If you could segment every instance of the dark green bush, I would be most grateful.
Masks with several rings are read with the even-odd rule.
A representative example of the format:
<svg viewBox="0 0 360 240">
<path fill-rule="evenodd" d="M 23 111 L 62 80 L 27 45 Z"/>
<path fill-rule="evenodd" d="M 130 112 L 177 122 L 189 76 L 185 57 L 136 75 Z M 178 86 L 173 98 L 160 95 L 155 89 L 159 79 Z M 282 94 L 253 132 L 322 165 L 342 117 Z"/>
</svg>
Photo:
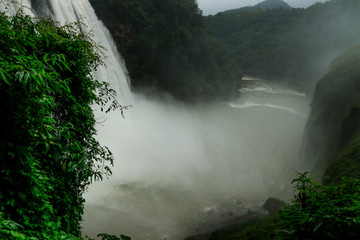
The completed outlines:
<svg viewBox="0 0 360 240">
<path fill-rule="evenodd" d="M 339 183 L 326 186 L 314 183 L 307 175 L 307 173 L 300 173 L 297 178 L 292 181 L 296 184 L 296 194 L 293 201 L 293 205 L 285 208 L 281 215 L 283 225 L 281 229 L 282 235 L 282 239 L 300 240 L 337 239 L 335 240 L 344 239 L 351 240 L 359 239 L 360 233 L 360 180 L 352 178 L 345 178 Z"/>
</svg>

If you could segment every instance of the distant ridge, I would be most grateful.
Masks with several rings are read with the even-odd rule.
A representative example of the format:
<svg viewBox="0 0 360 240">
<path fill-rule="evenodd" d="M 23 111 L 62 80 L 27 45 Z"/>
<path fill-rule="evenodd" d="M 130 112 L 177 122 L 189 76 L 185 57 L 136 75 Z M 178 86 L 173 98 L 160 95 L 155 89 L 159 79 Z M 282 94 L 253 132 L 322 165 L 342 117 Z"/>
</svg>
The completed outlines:
<svg viewBox="0 0 360 240">
<path fill-rule="evenodd" d="M 265 0 L 253 6 L 244 7 L 236 9 L 227 10 L 223 12 L 220 12 L 220 14 L 224 13 L 229 14 L 236 14 L 240 12 L 247 11 L 256 11 L 260 9 L 264 10 L 279 9 L 277 8 L 287 9 L 291 9 L 292 7 L 284 1 L 280 0 Z"/>
<path fill-rule="evenodd" d="M 266 0 L 264 1 L 259 3 L 252 7 L 252 8 L 261 9 L 266 9 L 264 10 L 271 9 L 275 9 L 280 8 L 289 9 L 291 8 L 290 5 L 285 2 L 281 0 Z"/>
</svg>

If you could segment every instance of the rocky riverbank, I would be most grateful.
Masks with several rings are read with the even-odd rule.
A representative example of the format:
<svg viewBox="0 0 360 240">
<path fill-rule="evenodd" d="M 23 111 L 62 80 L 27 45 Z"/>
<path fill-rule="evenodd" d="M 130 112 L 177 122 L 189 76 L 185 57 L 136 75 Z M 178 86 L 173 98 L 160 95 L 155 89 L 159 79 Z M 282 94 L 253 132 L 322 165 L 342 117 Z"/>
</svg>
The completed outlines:
<svg viewBox="0 0 360 240">
<path fill-rule="evenodd" d="M 185 240 L 210 240 L 223 239 L 227 239 L 226 237 L 230 236 L 234 233 L 239 234 L 237 233 L 245 232 L 254 227 L 256 228 L 265 226 L 269 227 L 278 222 L 278 218 L 277 213 L 286 206 L 289 204 L 281 200 L 274 198 L 269 198 L 261 207 L 248 209 L 243 215 L 235 217 L 231 219 L 216 225 L 208 223 L 196 229 L 197 231 L 202 233 L 185 238 Z M 212 210 L 209 214 L 225 214 L 218 211 Z"/>
</svg>

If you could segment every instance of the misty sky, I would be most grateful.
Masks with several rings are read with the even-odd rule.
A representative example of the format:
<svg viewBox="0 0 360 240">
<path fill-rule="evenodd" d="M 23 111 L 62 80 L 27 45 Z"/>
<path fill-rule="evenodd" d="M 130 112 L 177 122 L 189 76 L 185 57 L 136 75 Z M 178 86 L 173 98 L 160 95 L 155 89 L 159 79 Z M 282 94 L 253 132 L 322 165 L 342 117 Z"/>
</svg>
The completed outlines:
<svg viewBox="0 0 360 240">
<path fill-rule="evenodd" d="M 246 6 L 251 6 L 263 1 L 264 0 L 197 0 L 199 7 L 203 12 L 204 15 L 215 14 L 218 12 L 230 9 L 234 9 Z M 328 0 L 283 0 L 286 2 L 292 7 L 307 7 L 315 3 L 316 2 L 324 2 Z"/>
</svg>

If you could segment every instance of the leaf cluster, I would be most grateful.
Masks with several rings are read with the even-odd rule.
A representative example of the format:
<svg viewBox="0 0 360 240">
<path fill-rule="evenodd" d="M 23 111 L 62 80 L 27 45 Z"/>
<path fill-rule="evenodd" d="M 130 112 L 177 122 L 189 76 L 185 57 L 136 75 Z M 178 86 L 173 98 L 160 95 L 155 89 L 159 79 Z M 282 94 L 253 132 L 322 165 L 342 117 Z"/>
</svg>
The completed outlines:
<svg viewBox="0 0 360 240">
<path fill-rule="evenodd" d="M 341 183 L 329 185 L 328 186 L 316 184 L 308 177 L 308 173 L 299 173 L 297 178 L 292 182 L 296 184 L 296 193 L 294 197 L 292 206 L 286 207 L 284 211 L 280 213 L 282 221 L 281 234 L 282 232 L 282 239 L 302 240 L 321 239 L 358 239 L 360 232 L 360 179 L 344 178 Z"/>
</svg>

